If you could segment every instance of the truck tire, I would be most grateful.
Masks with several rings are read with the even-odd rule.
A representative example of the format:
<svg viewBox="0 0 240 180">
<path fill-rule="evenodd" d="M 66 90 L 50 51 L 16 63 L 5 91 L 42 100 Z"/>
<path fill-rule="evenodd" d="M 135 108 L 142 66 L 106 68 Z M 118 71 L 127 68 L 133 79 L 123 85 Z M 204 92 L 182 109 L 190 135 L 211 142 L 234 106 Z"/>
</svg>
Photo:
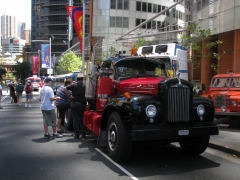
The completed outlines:
<svg viewBox="0 0 240 180">
<path fill-rule="evenodd" d="M 71 109 L 67 109 L 66 112 L 64 122 L 64 127 L 68 130 L 72 130 L 73 128 L 73 121 L 71 113 Z"/>
<path fill-rule="evenodd" d="M 108 119 L 107 130 L 107 147 L 109 156 L 115 161 L 118 162 L 126 160 L 130 155 L 132 147 L 132 143 L 130 139 L 130 132 L 128 128 L 127 128 L 125 124 L 122 120 L 117 112 L 112 112 Z"/>
<path fill-rule="evenodd" d="M 209 142 L 210 136 L 206 136 L 202 137 L 188 138 L 180 140 L 179 143 L 183 151 L 188 154 L 194 155 L 198 155 L 204 152 L 208 146 Z"/>
</svg>

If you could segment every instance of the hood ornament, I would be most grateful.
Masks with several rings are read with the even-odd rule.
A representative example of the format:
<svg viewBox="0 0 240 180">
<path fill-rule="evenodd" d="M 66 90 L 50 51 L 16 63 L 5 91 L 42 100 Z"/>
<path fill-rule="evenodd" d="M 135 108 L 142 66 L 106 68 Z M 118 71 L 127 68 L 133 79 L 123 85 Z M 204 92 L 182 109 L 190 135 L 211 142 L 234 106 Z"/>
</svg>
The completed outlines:
<svg viewBox="0 0 240 180">
<path fill-rule="evenodd" d="M 181 79 L 179 78 L 180 74 L 179 72 L 176 76 L 177 79 L 179 83 L 177 84 L 180 86 L 182 86 Z"/>
</svg>

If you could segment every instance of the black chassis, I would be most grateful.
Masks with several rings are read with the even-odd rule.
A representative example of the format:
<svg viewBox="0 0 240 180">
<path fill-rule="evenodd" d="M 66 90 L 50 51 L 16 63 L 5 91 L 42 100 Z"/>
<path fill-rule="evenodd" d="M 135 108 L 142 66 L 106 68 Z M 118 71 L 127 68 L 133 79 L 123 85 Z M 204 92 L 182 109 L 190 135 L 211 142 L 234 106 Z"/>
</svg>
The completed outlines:
<svg viewBox="0 0 240 180">
<path fill-rule="evenodd" d="M 131 140 L 134 141 L 165 140 L 177 141 L 182 138 L 196 137 L 200 137 L 212 135 L 218 135 L 219 131 L 217 126 L 213 126 L 215 108 L 213 102 L 207 98 L 199 97 L 194 97 L 190 100 L 192 101 L 191 105 L 190 120 L 187 122 L 175 123 L 170 123 L 166 121 L 164 104 L 164 100 L 161 96 L 157 96 L 141 95 L 132 94 L 131 98 L 127 99 L 122 96 L 118 96 L 110 98 L 107 103 L 104 109 L 103 114 L 101 125 L 101 131 L 99 139 L 106 138 L 106 131 L 107 121 L 110 114 L 114 111 L 118 112 L 122 120 L 126 123 L 131 135 Z M 154 122 L 150 123 L 149 119 L 146 115 L 146 107 L 151 104 L 157 106 L 158 113 L 154 118 Z M 206 112 L 201 120 L 200 116 L 197 113 L 197 106 L 200 104 L 204 105 Z M 181 134 L 183 131 L 188 133 Z"/>
</svg>

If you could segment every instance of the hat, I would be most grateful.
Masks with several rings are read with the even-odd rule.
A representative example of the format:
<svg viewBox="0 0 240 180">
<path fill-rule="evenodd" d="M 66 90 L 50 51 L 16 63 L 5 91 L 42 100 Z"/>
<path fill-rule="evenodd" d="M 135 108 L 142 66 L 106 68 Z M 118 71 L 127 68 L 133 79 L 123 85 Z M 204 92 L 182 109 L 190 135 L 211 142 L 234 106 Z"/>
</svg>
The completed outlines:
<svg viewBox="0 0 240 180">
<path fill-rule="evenodd" d="M 83 73 L 78 73 L 77 78 L 84 78 L 84 77 Z"/>
<path fill-rule="evenodd" d="M 46 78 L 45 78 L 44 82 L 47 83 L 53 80 L 51 79 L 53 78 L 48 77 Z"/>
</svg>

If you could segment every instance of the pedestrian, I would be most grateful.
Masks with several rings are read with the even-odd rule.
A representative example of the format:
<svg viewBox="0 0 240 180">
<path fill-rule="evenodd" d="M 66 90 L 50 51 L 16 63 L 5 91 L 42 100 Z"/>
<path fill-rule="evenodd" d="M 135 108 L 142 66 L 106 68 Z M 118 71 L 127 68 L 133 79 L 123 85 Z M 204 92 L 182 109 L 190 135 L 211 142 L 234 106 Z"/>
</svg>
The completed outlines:
<svg viewBox="0 0 240 180">
<path fill-rule="evenodd" d="M 1 105 L 1 100 L 2 94 L 2 90 L 1 81 L 0 84 L 0 109 L 4 109 L 3 108 Z"/>
<path fill-rule="evenodd" d="M 44 135 L 44 139 L 47 139 L 51 137 L 56 138 L 60 138 L 64 137 L 62 135 L 57 133 L 56 128 L 57 124 L 56 123 L 56 116 L 55 109 L 53 103 L 53 101 L 58 100 L 61 98 L 59 97 L 54 97 L 54 93 L 52 87 L 51 89 L 52 84 L 52 80 L 50 77 L 46 77 L 44 81 L 44 85 L 42 89 L 40 90 L 39 99 L 41 101 L 41 105 L 40 108 L 42 112 L 43 116 Z M 48 132 L 48 126 L 52 126 L 53 133 L 52 137 Z"/>
<path fill-rule="evenodd" d="M 32 107 L 31 102 L 33 94 L 33 87 L 31 83 L 31 80 L 27 80 L 27 84 L 26 84 L 24 89 L 26 93 L 26 100 L 25 107 Z"/>
<path fill-rule="evenodd" d="M 22 93 L 24 89 L 24 87 L 22 83 L 22 80 L 20 79 L 18 79 L 18 82 L 16 86 L 16 88 L 17 102 L 19 107 L 21 105 Z"/>
<path fill-rule="evenodd" d="M 80 139 L 79 138 L 80 135 L 82 139 L 83 138 L 86 138 L 85 127 L 84 129 L 83 122 L 83 114 L 85 110 L 86 106 L 85 89 L 85 84 L 83 83 L 84 77 L 83 73 L 78 73 L 77 79 L 77 83 L 76 84 L 72 84 L 65 87 L 64 86 L 64 91 L 68 97 L 69 95 L 71 100 L 72 100 L 71 107 L 71 114 L 72 112 L 74 131 L 75 131 L 74 138 Z M 68 93 L 69 89 L 72 93 L 71 95 L 69 92 Z"/>
<path fill-rule="evenodd" d="M 15 102 L 14 101 L 15 91 L 15 86 L 12 80 L 8 85 L 8 86 L 10 93 L 11 103 Z M 7 88 L 7 92 L 8 94 L 8 90 Z"/>
<path fill-rule="evenodd" d="M 65 118 L 65 113 L 68 108 L 70 108 L 69 95 L 68 97 L 64 91 L 64 87 L 65 87 L 71 84 L 70 80 L 65 80 L 65 81 L 64 85 L 59 87 L 57 90 L 56 96 L 59 97 L 60 97 L 60 99 L 55 101 L 55 104 L 57 108 L 58 112 L 57 117 L 58 115 L 57 120 L 58 118 L 57 123 L 58 128 L 57 132 L 59 133 L 63 133 L 64 132 L 61 128 L 61 124 L 62 122 Z M 71 93 L 70 91 L 69 93 Z"/>
</svg>

